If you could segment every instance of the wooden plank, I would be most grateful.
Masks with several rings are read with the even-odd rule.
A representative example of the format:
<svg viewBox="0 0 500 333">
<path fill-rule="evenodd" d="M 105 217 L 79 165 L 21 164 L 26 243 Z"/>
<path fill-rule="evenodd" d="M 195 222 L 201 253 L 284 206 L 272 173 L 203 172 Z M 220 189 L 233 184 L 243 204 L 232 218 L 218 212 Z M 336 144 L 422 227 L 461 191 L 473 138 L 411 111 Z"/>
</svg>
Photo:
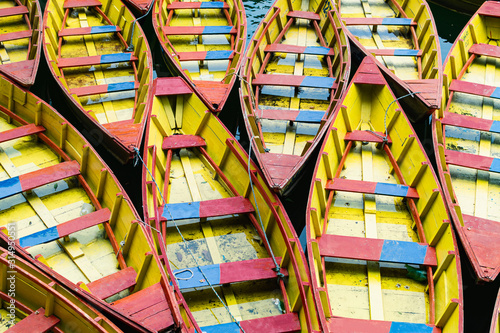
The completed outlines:
<svg viewBox="0 0 500 333">
<path fill-rule="evenodd" d="M 303 87 L 322 88 L 329 89 L 333 89 L 339 86 L 335 82 L 335 78 L 331 77 L 306 76 L 300 75 L 271 74 L 259 74 L 252 82 L 253 85 L 267 85 L 282 86 Z"/>
<path fill-rule="evenodd" d="M 190 148 L 201 147 L 205 147 L 206 143 L 204 139 L 197 135 L 172 135 L 164 138 L 162 145 L 162 150 L 175 149 Z"/>
<path fill-rule="evenodd" d="M 445 159 L 447 164 L 455 165 L 473 169 L 486 171 L 500 173 L 500 159 L 494 158 L 487 156 L 483 156 L 472 154 L 451 150 L 446 149 L 445 154 L 446 158 Z"/>
<path fill-rule="evenodd" d="M 6 42 L 21 39 L 25 38 L 29 38 L 32 36 L 33 32 L 30 30 L 23 30 L 25 31 L 21 31 L 5 33 L 0 34 L 0 42 Z"/>
<path fill-rule="evenodd" d="M 408 49 L 367 49 L 368 52 L 375 56 L 404 56 L 421 57 L 423 53 L 422 50 Z"/>
<path fill-rule="evenodd" d="M 102 5 L 100 1 L 98 0 L 65 0 L 63 7 L 65 9 L 83 7 L 87 7 L 100 6 Z"/>
<path fill-rule="evenodd" d="M 133 267 L 128 267 L 94 281 L 89 283 L 86 285 L 93 295 L 94 295 L 100 299 L 105 299 L 135 285 L 136 283 L 137 274 Z"/>
<path fill-rule="evenodd" d="M 229 9 L 229 5 L 226 2 L 222 1 L 214 1 L 204 2 L 206 1 L 200 2 L 196 1 L 188 2 L 175 1 L 167 5 L 167 9 L 169 10 L 184 9 Z"/>
<path fill-rule="evenodd" d="M 45 308 L 39 308 L 38 310 L 34 311 L 30 314 L 4 332 L 9 333 L 15 333 L 38 332 L 46 332 L 54 328 L 60 321 L 60 319 L 53 315 L 45 316 Z"/>
<path fill-rule="evenodd" d="M 165 96 L 174 95 L 189 94 L 193 93 L 191 89 L 182 78 L 178 77 L 162 77 L 156 79 L 155 92 L 155 96 Z"/>
<path fill-rule="evenodd" d="M 275 52 L 295 54 L 306 54 L 315 55 L 336 56 L 335 51 L 333 48 L 318 46 L 303 46 L 286 44 L 277 43 L 273 44 L 270 44 L 265 47 L 264 52 Z"/>
<path fill-rule="evenodd" d="M 313 20 L 320 21 L 321 19 L 320 15 L 316 13 L 307 11 L 290 11 L 287 15 L 287 17 L 292 18 L 304 19 L 309 20 Z"/>
<path fill-rule="evenodd" d="M 234 50 L 216 50 L 212 51 L 188 52 L 178 52 L 177 55 L 180 61 L 193 61 L 216 60 L 229 60 L 233 59 L 235 53 Z"/>
<path fill-rule="evenodd" d="M 166 36 L 173 35 L 205 35 L 226 34 L 237 34 L 237 29 L 232 26 L 165 26 L 161 28 L 163 32 Z"/>
<path fill-rule="evenodd" d="M 480 96 L 493 98 L 500 99 L 500 88 L 498 87 L 482 84 L 465 81 L 457 80 L 452 80 L 451 84 L 449 88 L 450 91 L 465 93 Z"/>
<path fill-rule="evenodd" d="M 398 322 L 394 322 L 378 320 L 371 320 L 337 317 L 331 317 L 328 322 L 328 327 L 331 332 L 354 332 L 377 333 L 407 332 L 436 333 L 441 333 L 440 329 L 432 325 L 416 323 Z"/>
<path fill-rule="evenodd" d="M 500 17 L 500 3 L 498 3 L 494 1 L 489 1 L 487 2 L 486 2 L 481 6 L 477 12 L 478 16 L 479 15 L 494 17 Z"/>
<path fill-rule="evenodd" d="M 19 6 L 1 8 L 0 11 L 0 17 L 6 17 L 11 16 L 28 14 L 28 8 L 25 6 L 21 6 L 17 5 Z"/>
<path fill-rule="evenodd" d="M 351 192 L 358 193 L 372 194 L 403 197 L 415 199 L 420 198 L 415 188 L 404 185 L 389 183 L 375 182 L 363 181 L 339 178 L 335 178 L 328 181 L 325 188 L 330 190 Z"/>
<path fill-rule="evenodd" d="M 358 18 L 348 17 L 342 17 L 342 20 L 346 26 L 367 25 L 382 25 L 405 26 L 417 26 L 416 22 L 409 18 L 389 18 L 367 17 Z"/>
<path fill-rule="evenodd" d="M 57 66 L 60 68 L 64 68 L 86 66 L 92 66 L 96 65 L 117 63 L 121 62 L 136 61 L 139 59 L 132 54 L 134 53 L 116 53 L 114 54 L 99 55 L 83 57 L 61 58 L 57 60 Z"/>
<path fill-rule="evenodd" d="M 21 126 L 1 132 L 0 133 L 0 143 L 30 135 L 41 133 L 45 131 L 45 128 L 42 126 L 37 126 L 34 124 L 29 124 Z"/>
<path fill-rule="evenodd" d="M 109 25 L 105 25 L 101 26 L 84 27 L 78 28 L 67 28 L 59 30 L 58 35 L 59 37 L 80 36 L 107 33 L 112 33 L 121 32 L 121 28 L 117 26 Z"/>
<path fill-rule="evenodd" d="M 78 96 L 87 96 L 99 94 L 105 94 L 113 92 L 125 91 L 130 90 L 136 90 L 140 87 L 138 82 L 131 81 L 129 82 L 125 82 L 105 84 L 79 87 L 70 89 L 70 94 L 75 94 Z"/>
<path fill-rule="evenodd" d="M 355 141 L 368 142 L 383 143 L 384 141 L 385 133 L 381 132 L 365 131 L 355 130 L 351 132 L 347 132 L 344 138 L 345 141 Z M 387 143 L 392 143 L 392 141 L 388 135 L 387 138 Z"/>
<path fill-rule="evenodd" d="M 324 111 L 302 110 L 286 110 L 280 109 L 276 110 L 270 109 L 264 110 L 259 110 L 257 114 L 258 118 L 263 119 L 281 120 L 302 122 L 309 123 L 320 123 L 325 116 L 326 112 Z"/>
<path fill-rule="evenodd" d="M 444 116 L 441 120 L 442 125 L 448 125 L 484 131 L 496 133 L 500 133 L 500 121 L 496 121 L 489 119 L 480 118 L 472 116 L 464 115 L 451 112 L 444 112 Z"/>
<path fill-rule="evenodd" d="M 478 56 L 485 56 L 497 58 L 500 58 L 500 47 L 496 45 L 492 45 L 481 43 L 477 43 L 479 44 L 474 44 L 470 47 L 468 51 L 470 54 L 474 54 Z"/>
</svg>

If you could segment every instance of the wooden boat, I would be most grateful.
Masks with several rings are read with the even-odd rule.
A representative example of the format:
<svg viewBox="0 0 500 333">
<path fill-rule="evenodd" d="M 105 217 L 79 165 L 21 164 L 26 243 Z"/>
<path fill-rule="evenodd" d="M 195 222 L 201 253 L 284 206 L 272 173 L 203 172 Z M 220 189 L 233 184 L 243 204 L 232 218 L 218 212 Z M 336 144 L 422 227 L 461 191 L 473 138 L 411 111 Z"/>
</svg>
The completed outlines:
<svg viewBox="0 0 500 333">
<path fill-rule="evenodd" d="M 493 281 L 500 271 L 500 258 L 494 254 L 500 243 L 500 217 L 499 202 L 500 184 L 499 180 L 500 162 L 498 151 L 500 147 L 499 138 L 499 107 L 496 101 L 499 97 L 497 92 L 500 86 L 496 74 L 500 69 L 500 50 L 496 42 L 497 28 L 500 24 L 500 2 L 489 1 L 484 3 L 461 32 L 451 49 L 444 66 L 443 107 L 433 118 L 433 140 L 438 172 L 445 191 L 445 196 L 451 216 L 468 257 L 478 278 L 484 281 Z"/>
<path fill-rule="evenodd" d="M 308 259 L 310 264 L 311 276 L 323 330 L 329 332 L 463 332 L 462 278 L 457 248 L 438 181 L 420 142 L 378 67 L 371 57 L 366 57 L 361 64 L 343 98 L 337 106 L 335 115 L 320 152 L 311 186 L 306 218 Z"/>
<path fill-rule="evenodd" d="M 6 249 L 0 247 L 0 268 L 2 272 L 0 292 L 0 297 L 3 302 L 3 307 L 0 311 L 2 318 L 0 329 L 9 332 L 44 332 L 48 331 L 55 332 L 122 332 L 112 322 L 80 300 L 59 284 L 36 269 L 31 265 Z M 11 230 L 14 234 L 16 230 Z"/>
<path fill-rule="evenodd" d="M 44 17 L 44 52 L 51 72 L 61 88 L 75 115 L 98 145 L 104 145 L 120 162 L 125 163 L 135 154 L 133 147 L 140 147 L 148 111 L 147 106 L 151 97 L 152 67 L 152 56 L 144 33 L 132 14 L 120 0 L 48 0 Z"/>
<path fill-rule="evenodd" d="M 266 15 L 257 29 L 248 48 L 242 71 L 243 78 L 240 95 L 245 125 L 258 161 L 271 188 L 275 191 L 285 194 L 290 191 L 295 180 L 327 129 L 334 106 L 345 87 L 350 71 L 350 56 L 348 42 L 337 13 L 330 0 L 316 2 L 307 0 L 293 1 L 277 0 Z"/>
<path fill-rule="evenodd" d="M 149 11 L 150 11 L 153 0 L 124 0 L 125 4 L 126 3 L 132 7 L 134 11 L 135 11 L 140 14 L 140 16 L 146 15 Z"/>
<path fill-rule="evenodd" d="M 457 1 L 447 0 L 429 0 L 429 2 L 440 6 L 450 10 L 469 15 L 473 15 L 479 8 L 483 4 L 485 0 L 461 0 Z"/>
<path fill-rule="evenodd" d="M 181 312 L 188 328 L 201 332 L 235 332 L 243 328 L 245 332 L 255 332 L 260 329 L 266 332 L 314 332 L 319 328 L 304 255 L 297 236 L 277 196 L 270 191 L 255 164 L 248 165 L 250 159 L 235 139 L 181 77 L 173 78 L 158 78 L 156 82 L 156 94 L 153 100 L 151 119 L 146 132 L 143 175 L 143 198 L 145 219 L 162 233 L 155 233 L 158 250 L 169 276 L 175 276 L 173 283 Z"/>
<path fill-rule="evenodd" d="M 342 0 L 337 2 L 338 9 L 350 39 L 353 43 L 352 52 L 354 57 L 363 58 L 366 54 L 375 56 L 387 80 L 397 97 L 402 97 L 410 93 L 414 94 L 402 99 L 399 103 L 404 107 L 409 119 L 416 122 L 440 107 L 442 80 L 442 64 L 440 46 L 437 31 L 431 11 L 425 0 L 397 0 L 368 2 L 360 0 Z"/>
<path fill-rule="evenodd" d="M 0 77 L 0 226 L 13 225 L 16 231 L 15 254 L 23 257 L 111 319 L 123 322 L 124 330 L 141 332 L 179 327 L 180 317 L 177 309 L 170 306 L 173 293 L 167 277 L 162 269 L 142 223 L 130 200 L 111 171 L 84 138 L 52 108 L 34 95 L 9 82 L 6 78 Z"/>
<path fill-rule="evenodd" d="M 217 112 L 221 111 L 236 81 L 246 44 L 246 16 L 242 0 L 206 1 L 196 1 L 188 2 L 176 0 L 160 0 L 154 2 L 152 21 L 157 36 L 164 53 L 164 57 L 167 65 L 174 76 L 182 76 L 199 94 L 211 111 Z"/>
<path fill-rule="evenodd" d="M 40 59 L 41 51 L 40 45 L 42 37 L 42 18 L 40 5 L 38 0 L 20 0 L 16 1 L 3 1 L 0 10 L 0 73 L 28 88 L 34 84 Z"/>
<path fill-rule="evenodd" d="M 495 303 L 492 317 L 491 324 L 489 333 L 499 333 L 500 331 L 500 326 L 499 315 L 498 317 L 500 310 L 500 289 Z"/>
</svg>

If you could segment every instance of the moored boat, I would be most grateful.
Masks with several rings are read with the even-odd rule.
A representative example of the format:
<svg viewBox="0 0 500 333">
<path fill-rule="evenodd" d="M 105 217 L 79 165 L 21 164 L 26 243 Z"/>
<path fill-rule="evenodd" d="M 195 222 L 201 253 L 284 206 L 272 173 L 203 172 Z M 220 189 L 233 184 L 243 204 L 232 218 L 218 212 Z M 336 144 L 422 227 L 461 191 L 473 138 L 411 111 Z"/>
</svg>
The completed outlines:
<svg viewBox="0 0 500 333">
<path fill-rule="evenodd" d="M 150 331 L 180 327 L 180 315 L 176 307 L 172 308 L 173 291 L 163 270 L 142 223 L 130 200 L 113 174 L 85 139 L 50 106 L 32 94 L 13 84 L 5 78 L 0 78 L 0 226 L 12 225 L 16 232 L 15 249 L 16 255 L 21 256 L 111 319 L 120 321 L 126 331 Z M 0 233 L 6 243 L 5 235 Z"/>
<path fill-rule="evenodd" d="M 500 305 L 500 290 L 499 290 L 494 307 L 492 315 L 492 318 L 489 333 L 500 333 L 500 323 L 499 319 Z"/>
<path fill-rule="evenodd" d="M 404 0 L 374 1 L 371 5 L 368 1 L 356 0 L 342 0 L 337 2 L 337 6 L 348 35 L 353 44 L 352 51 L 353 55 L 362 58 L 367 55 L 376 57 L 377 61 L 392 89 L 398 97 L 413 93 L 408 97 L 401 100 L 400 104 L 404 106 L 408 117 L 413 121 L 417 121 L 430 114 L 440 107 L 442 86 L 442 66 L 440 45 L 437 31 L 431 11 L 425 0 Z"/>
<path fill-rule="evenodd" d="M 51 72 L 61 89 L 73 112 L 97 144 L 102 145 L 121 162 L 125 163 L 134 156 L 134 147 L 140 147 L 148 111 L 147 106 L 151 97 L 152 65 L 152 57 L 146 37 L 130 10 L 119 0 L 49 0 L 46 6 L 43 25 L 44 33 L 44 52 Z"/>
<path fill-rule="evenodd" d="M 31 87 L 34 83 L 37 72 L 41 54 L 42 28 L 42 13 L 38 0 L 19 0 L 15 1 L 3 1 L 0 10 L 0 73 L 6 76 L 27 88 Z"/>
<path fill-rule="evenodd" d="M 266 15 L 257 29 L 247 50 L 242 70 L 243 77 L 240 94 L 244 122 L 254 151 L 268 183 L 273 190 L 285 194 L 289 192 L 308 159 L 324 135 L 332 114 L 333 109 L 340 95 L 344 91 L 350 72 L 350 57 L 348 41 L 338 16 L 330 0 L 320 1 L 295 1 L 277 0 Z"/>
<path fill-rule="evenodd" d="M 268 332 L 316 332 L 319 328 L 304 255 L 297 236 L 283 207 L 276 196 L 267 186 L 261 174 L 235 139 L 182 78 L 157 78 L 150 122 L 146 131 L 143 174 L 143 197 L 145 220 L 156 228 L 154 234 L 158 250 L 169 276 L 175 276 L 173 283 L 180 309 L 187 326 L 199 332 L 237 332 L 241 329 L 247 332 L 263 331 Z"/>
<path fill-rule="evenodd" d="M 3 302 L 0 311 L 2 318 L 0 329 L 7 332 L 44 332 L 48 331 L 55 332 L 122 332 L 109 320 L 80 300 L 63 287 L 17 256 L 11 246 L 10 252 L 0 247 L 0 269 L 3 273 L 0 282 L 0 297 Z M 15 233 L 15 228 L 10 232 Z"/>
<path fill-rule="evenodd" d="M 211 111 L 217 112 L 221 111 L 236 81 L 242 60 L 246 42 L 246 16 L 242 0 L 200 1 L 159 0 L 154 2 L 152 20 L 155 31 L 164 53 L 163 54 L 167 65 L 174 76 L 182 76 L 199 94 Z"/>
<path fill-rule="evenodd" d="M 329 332 L 463 332 L 462 284 L 459 255 L 439 183 L 424 150 L 399 103 L 372 58 L 366 57 L 355 74 L 343 98 L 339 103 L 335 115 L 320 152 L 310 190 L 306 219 L 307 237 L 307 249 L 312 281 L 323 330 Z"/>
<path fill-rule="evenodd" d="M 451 49 L 444 65 L 443 88 L 443 105 L 433 118 L 432 126 L 434 147 L 437 163 L 437 168 L 451 216 L 466 253 L 478 278 L 483 281 L 493 281 L 500 271 L 500 257 L 495 254 L 500 247 L 500 211 L 499 207 L 500 179 L 500 133 L 500 107 L 498 103 L 499 94 L 500 48 L 497 43 L 500 20 L 500 2 L 489 1 L 484 3 L 460 33 Z"/>
</svg>

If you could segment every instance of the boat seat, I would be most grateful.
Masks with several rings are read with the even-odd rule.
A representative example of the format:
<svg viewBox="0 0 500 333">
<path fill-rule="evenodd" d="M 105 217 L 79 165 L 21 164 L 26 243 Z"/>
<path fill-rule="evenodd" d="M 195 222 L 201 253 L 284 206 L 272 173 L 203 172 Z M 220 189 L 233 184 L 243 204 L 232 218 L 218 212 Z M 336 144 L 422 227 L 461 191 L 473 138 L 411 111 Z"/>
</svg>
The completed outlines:
<svg viewBox="0 0 500 333">
<path fill-rule="evenodd" d="M 91 7 L 100 6 L 102 5 L 100 1 L 98 0 L 66 0 L 64 3 L 63 8 L 66 9 L 82 7 Z"/>
<path fill-rule="evenodd" d="M 477 12 L 478 16 L 479 15 L 494 17 L 500 17 L 500 3 L 498 3 L 494 1 L 488 1 L 490 2 L 485 2 L 479 9 Z"/>
<path fill-rule="evenodd" d="M 487 232 L 491 235 L 496 234 L 500 234 L 500 224 L 496 221 L 490 219 L 464 214 L 462 214 L 463 222 L 463 228 L 465 229 L 470 228 L 465 232 L 467 233 L 473 230 L 476 231 L 483 231 Z"/>
<path fill-rule="evenodd" d="M 342 18 L 342 20 L 346 26 L 365 25 L 385 25 L 406 26 L 417 26 L 417 23 L 410 18 L 387 18 L 365 17 L 360 18 Z"/>
<path fill-rule="evenodd" d="M 385 137 L 385 133 L 381 132 L 377 132 L 358 130 L 354 130 L 354 131 L 346 133 L 344 139 L 346 141 L 356 141 L 367 142 L 382 143 L 384 142 L 383 138 Z M 386 142 L 388 143 L 392 143 L 391 137 L 387 136 L 388 141 Z"/>
<path fill-rule="evenodd" d="M 71 234 L 91 227 L 103 223 L 108 222 L 110 217 L 110 213 L 109 209 L 105 208 L 76 218 L 53 227 L 42 230 L 20 238 L 16 241 L 21 247 L 26 248 L 50 242 L 67 236 Z"/>
<path fill-rule="evenodd" d="M 139 84 L 135 82 L 132 81 L 128 82 L 113 83 L 100 85 L 87 86 L 70 89 L 70 94 L 75 94 L 78 96 L 84 96 L 100 94 L 104 94 L 114 92 L 124 91 L 131 90 L 138 90 Z"/>
<path fill-rule="evenodd" d="M 193 92 L 190 87 L 186 83 L 186 82 L 179 77 L 162 77 L 155 80 L 156 84 L 155 93 L 156 96 L 183 95 L 184 94 L 192 94 Z"/>
<path fill-rule="evenodd" d="M 327 326 L 330 332 L 371 332 L 375 333 L 390 332 L 410 332 L 433 333 L 440 333 L 442 330 L 432 325 L 420 323 L 396 322 L 365 319 L 360 319 L 340 317 L 330 317 L 327 322 Z"/>
<path fill-rule="evenodd" d="M 205 147 L 206 143 L 204 139 L 200 136 L 196 135 L 172 135 L 164 138 L 162 145 L 163 150 L 175 149 L 190 148 L 201 147 Z"/>
<path fill-rule="evenodd" d="M 408 49 L 367 49 L 368 52 L 375 56 L 406 56 L 421 57 L 423 53 L 422 50 Z"/>
<path fill-rule="evenodd" d="M 500 58 L 500 47 L 495 45 L 492 45 L 481 43 L 477 44 L 474 44 L 470 47 L 468 52 L 471 54 L 474 54 L 478 56 L 487 56 L 491 57 Z"/>
<path fill-rule="evenodd" d="M 199 2 L 195 1 L 191 2 L 185 2 L 177 1 L 168 5 L 167 8 L 168 10 L 185 9 L 229 9 L 229 5 L 226 2 L 222 1 L 205 1 Z"/>
<path fill-rule="evenodd" d="M 29 13 L 27 7 L 25 6 L 14 6 L 16 7 L 12 7 L 2 8 L 0 10 L 0 17 L 6 17 L 11 16 L 28 14 Z"/>
<path fill-rule="evenodd" d="M 21 39 L 25 38 L 29 38 L 32 36 L 33 32 L 30 30 L 23 30 L 25 31 L 21 31 L 6 33 L 0 34 L 0 42 L 6 42 Z"/>
<path fill-rule="evenodd" d="M 304 76 L 296 75 L 273 74 L 258 74 L 254 80 L 252 80 L 252 85 L 265 85 L 284 86 L 301 87 L 324 88 L 332 89 L 337 87 L 337 83 L 335 83 L 335 78 L 331 77 Z"/>
<path fill-rule="evenodd" d="M 18 322 L 17 322 L 7 330 L 4 332 L 13 333 L 36 332 L 47 332 L 52 330 L 61 320 L 54 315 L 46 316 L 44 308 L 39 308 L 38 310 L 34 311 L 30 314 Z"/>
<path fill-rule="evenodd" d="M 265 47 L 265 52 L 276 52 L 287 53 L 300 54 L 317 55 L 334 56 L 336 51 L 332 48 L 319 46 L 301 46 L 282 44 L 270 44 Z"/>
<path fill-rule="evenodd" d="M 297 313 L 287 313 L 287 314 L 239 321 L 239 323 L 245 332 L 269 332 L 271 327 L 273 332 L 299 332 L 301 329 L 300 320 Z M 235 322 L 200 327 L 202 331 L 206 333 L 233 332 L 239 332 L 241 331 Z"/>
<path fill-rule="evenodd" d="M 382 239 L 355 237 L 334 235 L 328 234 L 323 234 L 319 240 L 319 250 L 321 256 L 361 260 L 396 263 L 422 265 L 437 267 L 437 262 L 436 251 L 434 247 L 431 247 L 426 244 L 407 241 L 386 240 Z"/>
<path fill-rule="evenodd" d="M 261 119 L 281 120 L 310 123 L 320 123 L 323 119 L 325 115 L 326 111 L 301 110 L 271 110 L 268 109 L 264 110 L 255 110 L 255 116 Z"/>
<path fill-rule="evenodd" d="M 447 164 L 469 168 L 479 170 L 500 173 L 500 159 L 491 157 L 472 154 L 447 149 L 445 152 L 445 159 Z"/>
<path fill-rule="evenodd" d="M 389 183 L 375 182 L 336 178 L 332 179 L 334 180 L 328 180 L 327 184 L 325 188 L 329 190 L 342 191 L 358 193 L 392 196 L 404 197 L 418 200 L 419 196 L 416 189 L 405 185 Z"/>
<path fill-rule="evenodd" d="M 316 13 L 307 11 L 291 11 L 286 15 L 290 18 L 296 18 L 303 19 L 320 21 L 321 19 L 320 15 Z"/>
<path fill-rule="evenodd" d="M 453 126 L 466 128 L 483 131 L 496 133 L 500 133 L 500 121 L 497 121 L 459 114 L 451 112 L 445 112 L 444 117 L 440 120 L 443 125 L 449 125 Z"/>
<path fill-rule="evenodd" d="M 465 93 L 480 96 L 493 98 L 500 99 L 500 88 L 493 86 L 458 80 L 452 80 L 451 84 L 449 88 L 450 91 Z"/>
<path fill-rule="evenodd" d="M 168 210 L 165 210 L 165 206 L 158 207 L 158 216 L 161 216 L 161 220 L 164 221 L 170 220 L 171 216 L 176 220 L 195 218 L 203 218 L 236 214 L 254 213 L 254 207 L 248 199 L 239 196 L 235 197 L 194 202 L 165 204 Z"/>
<path fill-rule="evenodd" d="M 46 129 L 42 126 L 38 126 L 34 124 L 28 124 L 22 126 L 1 132 L 0 133 L 0 143 L 30 135 L 37 134 L 42 132 Z"/>
<path fill-rule="evenodd" d="M 135 61 L 139 59 L 132 54 L 134 53 L 117 53 L 115 54 L 110 54 L 94 56 L 83 57 L 63 58 L 58 59 L 57 67 L 61 68 L 88 66 L 116 63 L 121 62 Z"/>
<path fill-rule="evenodd" d="M 137 274 L 133 267 L 126 267 L 126 268 L 86 284 L 86 286 L 90 291 L 94 295 L 99 298 L 103 300 L 118 293 L 131 287 L 135 286 L 136 282 Z"/>
<path fill-rule="evenodd" d="M 271 257 L 232 262 L 228 262 L 217 264 L 201 266 L 201 269 L 212 285 L 220 285 L 241 282 L 277 278 L 277 273 L 273 270 L 276 267 Z M 197 267 L 193 267 L 175 270 L 173 272 L 180 289 L 198 288 L 203 287 L 208 287 L 209 285 Z M 285 269 L 281 268 L 281 272 L 287 277 L 288 273 Z M 277 257 L 276 260 L 279 264 L 282 259 Z"/>
<path fill-rule="evenodd" d="M 232 26 L 165 26 L 162 28 L 165 35 L 206 35 L 227 34 L 236 34 L 237 30 Z"/>
<path fill-rule="evenodd" d="M 27 173 L 1 181 L 0 182 L 0 200 L 11 196 L 17 194 L 57 181 L 80 174 L 80 166 L 77 161 L 68 161 Z"/>
<path fill-rule="evenodd" d="M 178 52 L 177 54 L 180 61 L 193 61 L 214 60 L 228 60 L 232 59 L 234 55 L 234 51 L 230 50 L 218 50 L 216 51 L 209 51 L 187 52 Z"/>
<path fill-rule="evenodd" d="M 106 25 L 102 26 L 98 26 L 78 28 L 68 28 L 62 29 L 58 32 L 58 36 L 61 37 L 76 36 L 89 35 L 105 33 L 110 33 L 121 32 L 121 28 L 117 26 L 111 25 Z"/>
</svg>

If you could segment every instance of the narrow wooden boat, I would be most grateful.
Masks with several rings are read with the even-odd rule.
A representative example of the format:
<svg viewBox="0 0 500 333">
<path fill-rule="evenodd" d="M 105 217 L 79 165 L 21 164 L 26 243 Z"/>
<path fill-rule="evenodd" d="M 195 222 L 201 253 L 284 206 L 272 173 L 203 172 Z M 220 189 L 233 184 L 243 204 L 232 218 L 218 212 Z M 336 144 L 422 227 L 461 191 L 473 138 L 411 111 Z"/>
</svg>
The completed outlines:
<svg viewBox="0 0 500 333">
<path fill-rule="evenodd" d="M 500 249 L 500 161 L 499 156 L 500 142 L 500 107 L 497 101 L 499 95 L 500 48 L 497 44 L 498 26 L 500 26 L 500 2 L 489 1 L 484 3 L 461 32 L 451 49 L 444 65 L 443 106 L 433 118 L 433 139 L 438 171 L 452 218 L 466 252 L 478 278 L 484 281 L 493 281 L 500 271 L 500 258 L 495 252 Z"/>
<path fill-rule="evenodd" d="M 162 233 L 155 233 L 159 253 L 169 275 L 177 277 L 173 282 L 180 309 L 188 327 L 201 332 L 237 332 L 242 328 L 246 333 L 261 330 L 268 332 L 313 332 L 319 329 L 304 253 L 289 219 L 277 196 L 270 191 L 255 164 L 249 164 L 248 156 L 231 134 L 184 81 L 178 78 L 157 78 L 151 118 L 146 134 L 143 175 L 143 198 L 145 219 Z"/>
<path fill-rule="evenodd" d="M 500 323 L 499 319 L 500 305 L 500 289 L 495 303 L 492 317 L 491 324 L 489 333 L 500 333 Z"/>
<path fill-rule="evenodd" d="M 320 152 L 311 186 L 306 218 L 307 234 L 307 250 L 313 286 L 324 332 L 463 332 L 462 280 L 458 252 L 438 180 L 418 138 L 379 69 L 371 57 L 365 57 L 338 107 Z"/>
<path fill-rule="evenodd" d="M 0 10 L 0 73 L 28 88 L 34 84 L 40 59 L 41 52 L 42 28 L 42 13 L 38 0 L 16 0 L 14 1 L 3 1 Z"/>
<path fill-rule="evenodd" d="M 152 56 L 145 35 L 129 9 L 119 0 L 48 0 L 46 7 L 43 24 L 44 34 L 44 51 L 50 70 L 62 90 L 74 113 L 98 145 L 104 145 L 121 163 L 126 163 L 134 154 L 134 147 L 140 147 L 148 111 L 147 106 L 152 95 L 149 88 L 152 81 Z"/>
<path fill-rule="evenodd" d="M 59 284 L 45 275 L 28 263 L 14 254 L 12 246 L 10 254 L 5 248 L 0 248 L 0 269 L 2 273 L 0 283 L 0 298 L 3 302 L 0 311 L 2 318 L 0 325 L 0 330 L 8 332 L 49 332 L 122 332 L 112 322 L 80 300 Z M 15 234 L 15 228 L 7 232 Z"/>
<path fill-rule="evenodd" d="M 240 93 L 244 121 L 254 150 L 267 181 L 273 190 L 286 194 L 289 190 L 325 132 L 331 119 L 332 111 L 340 95 L 344 91 L 350 72 L 350 56 L 348 42 L 337 13 L 329 0 L 319 2 L 306 0 L 296 1 L 277 0 L 266 15 L 257 29 L 248 48 L 242 70 L 243 80 Z"/>
<path fill-rule="evenodd" d="M 417 121 L 440 107 L 442 80 L 442 64 L 440 46 L 437 31 L 431 11 L 425 0 L 395 0 L 385 1 L 379 0 L 371 2 L 360 0 L 341 0 L 336 3 L 342 20 L 348 31 L 348 35 L 353 44 L 352 52 L 362 58 L 366 55 L 374 55 L 376 59 L 393 90 L 399 98 L 411 92 L 415 94 L 400 101 L 411 121 Z"/>
<path fill-rule="evenodd" d="M 130 200 L 113 174 L 85 139 L 50 106 L 32 94 L 14 85 L 5 78 L 0 78 L 0 225 L 5 226 L 12 224 L 16 231 L 16 254 L 22 256 L 110 318 L 123 322 L 127 331 L 148 331 L 177 327 L 180 319 L 178 311 L 170 306 L 173 293 L 166 275 L 160 267 L 152 242 Z"/>
<path fill-rule="evenodd" d="M 154 29 L 162 47 L 166 63 L 172 73 L 176 76 L 181 76 L 199 93 L 205 104 L 209 106 L 210 110 L 217 112 L 221 111 L 236 81 L 246 44 L 246 16 L 242 0 L 200 1 L 159 0 L 154 2 L 152 20 Z"/>
</svg>

